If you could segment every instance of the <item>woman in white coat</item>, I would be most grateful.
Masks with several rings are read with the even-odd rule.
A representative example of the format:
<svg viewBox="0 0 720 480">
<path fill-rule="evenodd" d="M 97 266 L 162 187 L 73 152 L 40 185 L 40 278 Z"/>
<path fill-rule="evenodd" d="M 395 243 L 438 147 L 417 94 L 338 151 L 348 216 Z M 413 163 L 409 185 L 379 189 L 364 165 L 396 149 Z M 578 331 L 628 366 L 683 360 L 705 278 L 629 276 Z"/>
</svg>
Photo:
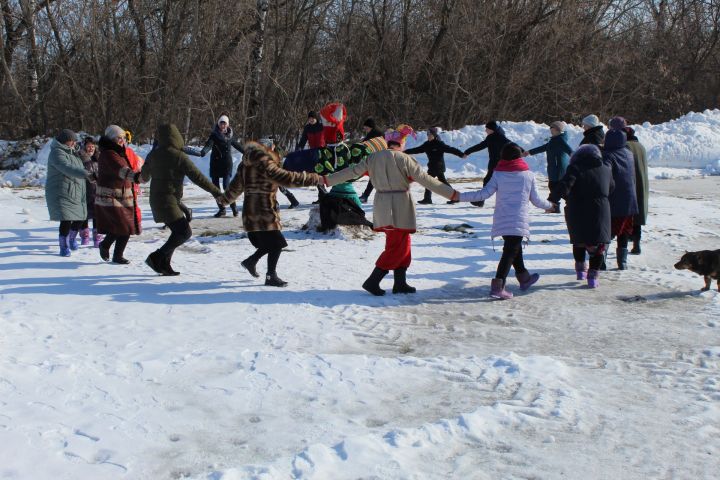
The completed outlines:
<svg viewBox="0 0 720 480">
<path fill-rule="evenodd" d="M 497 192 L 497 198 L 493 218 L 492 237 L 502 236 L 504 243 L 502 256 L 498 265 L 495 277 L 491 282 L 491 297 L 501 299 L 512 299 L 512 294 L 505 289 L 506 279 L 512 265 L 522 290 L 526 290 L 539 279 L 539 274 L 530 274 L 525 267 L 522 254 L 522 239 L 529 236 L 529 202 L 551 214 L 555 208 L 554 204 L 541 198 L 536 190 L 535 177 L 522 157 L 523 150 L 517 144 L 509 143 L 503 147 L 500 160 L 491 179 L 482 190 L 473 192 L 462 192 L 458 200 L 469 202 L 484 201 Z"/>
</svg>

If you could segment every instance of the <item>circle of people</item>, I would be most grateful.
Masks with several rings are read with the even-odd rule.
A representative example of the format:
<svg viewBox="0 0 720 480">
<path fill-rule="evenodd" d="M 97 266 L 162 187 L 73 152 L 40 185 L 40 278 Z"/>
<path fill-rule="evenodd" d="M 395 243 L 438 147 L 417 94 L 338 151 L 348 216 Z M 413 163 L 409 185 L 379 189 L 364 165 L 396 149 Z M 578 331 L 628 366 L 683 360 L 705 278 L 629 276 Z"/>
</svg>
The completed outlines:
<svg viewBox="0 0 720 480">
<path fill-rule="evenodd" d="M 559 213 L 559 200 L 565 199 L 564 211 L 575 265 L 576 278 L 591 288 L 599 287 L 599 272 L 606 269 L 607 248 L 617 236 L 617 269 L 627 269 L 628 243 L 633 240 L 632 254 L 639 254 L 642 227 L 647 219 L 648 177 L 646 151 L 622 116 L 610 119 L 606 133 L 596 114 L 583 118 L 583 139 L 575 151 L 568 143 L 565 121 L 551 122 L 548 142 L 526 151 L 508 138 L 496 120 L 485 124 L 486 139 L 464 151 L 443 143 L 438 126 L 427 129 L 427 142 L 405 151 L 406 136 L 415 133 L 406 125 L 382 133 L 371 118 L 363 122 L 364 142 L 384 138 L 383 147 L 337 172 L 324 175 L 312 172 L 286 170 L 272 138 L 242 143 L 234 136 L 228 116 L 222 114 L 201 151 L 187 147 L 175 124 L 158 125 L 153 148 L 144 161 L 129 146 L 131 133 L 116 125 L 109 125 L 97 143 L 89 136 L 80 143 L 75 132 L 64 128 L 52 141 L 45 192 L 50 219 L 59 222 L 59 254 L 67 257 L 82 244 L 97 247 L 102 260 L 128 265 L 124 253 L 130 237 L 141 233 L 140 184 L 150 181 L 149 200 L 154 221 L 167 226 L 171 236 L 144 261 L 155 272 L 166 277 L 180 274 L 170 265 L 176 249 L 191 238 L 192 210 L 182 202 L 185 177 L 213 196 L 219 206 L 215 217 L 225 216 L 228 204 L 234 216 L 239 214 L 235 201 L 243 193 L 242 223 L 255 252 L 240 263 L 253 277 L 260 277 L 256 264 L 267 254 L 265 285 L 279 287 L 288 285 L 276 273 L 281 250 L 286 247 L 276 196 L 278 188 L 289 197 L 291 209 L 299 204 L 287 187 L 318 187 L 320 204 L 326 199 L 341 198 L 357 205 L 367 202 L 374 188 L 372 230 L 386 234 L 385 248 L 362 287 L 375 296 L 385 295 L 380 282 L 393 270 L 393 294 L 415 293 L 416 289 L 407 283 L 407 270 L 411 263 L 411 234 L 416 231 L 416 208 L 409 189 L 413 181 L 426 188 L 420 205 L 432 204 L 432 192 L 447 198 L 449 203 L 469 202 L 481 208 L 486 200 L 496 194 L 491 236 L 503 238 L 502 254 L 490 286 L 490 296 L 499 299 L 513 298 L 505 283 L 512 267 L 522 292 L 537 282 L 540 274 L 528 272 L 523 260 L 523 240 L 530 236 L 529 203 L 549 213 Z M 444 153 L 464 157 L 485 149 L 489 152 L 489 165 L 480 190 L 457 192 L 445 177 Z M 315 112 L 310 112 L 296 149 L 326 147 L 323 125 Z M 524 157 L 544 152 L 547 157 L 548 199 L 541 198 Z M 187 155 L 204 156 L 211 150 L 210 180 L 201 173 Z M 366 189 L 359 197 L 350 182 L 366 175 L 370 178 Z M 232 147 L 244 154 L 233 177 Z M 427 171 L 410 155 L 427 154 Z"/>
</svg>

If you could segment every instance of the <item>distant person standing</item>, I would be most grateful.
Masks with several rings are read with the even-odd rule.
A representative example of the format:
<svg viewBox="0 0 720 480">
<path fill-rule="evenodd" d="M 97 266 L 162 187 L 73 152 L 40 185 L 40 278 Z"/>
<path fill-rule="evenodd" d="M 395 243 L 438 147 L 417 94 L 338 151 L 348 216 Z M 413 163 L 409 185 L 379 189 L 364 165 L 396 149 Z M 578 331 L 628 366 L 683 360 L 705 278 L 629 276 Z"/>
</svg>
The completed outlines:
<svg viewBox="0 0 720 480">
<path fill-rule="evenodd" d="M 598 116 L 591 114 L 582 119 L 582 126 L 584 130 L 583 134 L 583 138 L 580 145 L 593 144 L 591 145 L 602 146 L 604 140 L 605 134 L 603 126 L 601 125 Z"/>
<path fill-rule="evenodd" d="M 74 154 L 74 148 L 77 142 L 77 135 L 71 130 L 63 129 L 51 143 L 51 150 L 48 158 L 45 191 L 47 206 L 50 220 L 59 221 L 59 255 L 69 257 L 72 250 L 78 250 L 77 236 L 82 224 L 87 219 L 86 190 L 86 180 L 92 175 L 86 171 L 80 158 Z"/>
<path fill-rule="evenodd" d="M 523 152 L 523 156 L 535 155 L 546 151 L 547 165 L 548 187 L 551 192 L 553 187 L 564 176 L 569 163 L 569 158 L 573 151 L 567 141 L 566 123 L 562 121 L 555 121 L 550 124 L 550 132 L 551 136 L 545 144 L 531 149 L 529 151 Z M 557 211 L 554 213 L 560 213 L 558 202 L 555 202 Z"/>
<path fill-rule="evenodd" d="M 646 148 L 639 141 L 633 128 L 627 126 L 625 130 L 627 137 L 627 147 L 633 154 L 635 166 L 635 177 L 636 195 L 638 207 L 638 214 L 634 216 L 633 225 L 633 232 L 631 236 L 633 243 L 633 247 L 630 253 L 634 255 L 639 255 L 642 251 L 640 245 L 642 233 L 642 226 L 646 224 L 648 211 L 649 177 Z"/>
<path fill-rule="evenodd" d="M 299 141 L 296 147 L 296 150 L 303 150 L 307 144 L 310 149 L 326 147 L 326 143 L 324 135 L 324 131 L 322 123 L 319 121 L 317 113 L 314 111 L 309 111 L 307 121 L 304 127 Z M 320 199 L 327 191 L 323 185 L 317 185 L 318 195 L 318 199 L 314 203 L 319 203 Z M 287 189 L 283 187 L 282 193 L 286 194 Z"/>
<path fill-rule="evenodd" d="M 104 236 L 97 233 L 94 220 L 94 209 L 96 185 L 94 180 L 87 179 L 86 183 L 87 217 L 80 230 L 81 245 L 85 245 L 89 244 L 90 238 L 89 221 L 93 219 L 92 236 L 94 248 L 98 247 Z M 98 160 L 99 154 L 96 143 L 92 137 L 86 137 L 83 142 L 79 151 L 79 155 L 87 172 L 94 178 L 97 178 L 98 168 Z"/>
<path fill-rule="evenodd" d="M 439 134 L 440 129 L 437 127 L 430 127 L 427 133 L 427 141 L 417 147 L 405 150 L 406 154 L 414 155 L 423 153 L 427 155 L 428 160 L 427 167 L 427 172 L 430 177 L 436 178 L 441 182 L 449 186 L 450 185 L 445 176 L 446 168 L 444 158 L 445 152 L 463 158 L 467 157 L 464 153 L 458 149 L 450 146 L 446 144 L 440 139 Z M 432 191 L 426 188 L 423 199 L 417 202 L 419 204 L 432 204 Z M 448 204 L 457 203 L 452 200 L 447 200 Z"/>
<path fill-rule="evenodd" d="M 367 118 L 363 124 L 362 128 L 364 135 L 362 141 L 364 142 L 374 138 L 383 137 L 385 133 L 378 128 L 376 122 L 373 118 Z M 371 179 L 368 179 L 368 183 L 364 191 L 359 198 L 361 203 L 367 203 L 368 199 L 374 188 Z"/>
<path fill-rule="evenodd" d="M 486 137 L 483 141 L 465 150 L 464 154 L 468 156 L 475 152 L 477 152 L 487 148 L 489 157 L 487 173 L 483 180 L 483 186 L 487 185 L 490 180 L 497 165 L 500 160 L 502 148 L 511 141 L 505 135 L 504 129 L 494 120 L 485 124 Z M 480 207 L 484 206 L 484 200 L 471 203 Z"/>
<path fill-rule="evenodd" d="M 233 162 L 232 155 L 232 147 L 243 154 L 243 147 L 240 141 L 234 137 L 233 131 L 230 126 L 228 116 L 222 114 L 219 118 L 203 149 L 199 152 L 185 147 L 184 152 L 191 155 L 202 157 L 206 155 L 208 151 L 212 150 L 210 161 L 210 176 L 213 184 L 219 188 L 221 179 L 223 190 L 227 189 L 232 173 Z M 217 218 L 227 215 L 225 206 L 218 205 L 218 212 L 213 216 Z M 238 212 L 236 204 L 234 202 L 230 204 L 233 216 L 237 216 Z"/>
</svg>

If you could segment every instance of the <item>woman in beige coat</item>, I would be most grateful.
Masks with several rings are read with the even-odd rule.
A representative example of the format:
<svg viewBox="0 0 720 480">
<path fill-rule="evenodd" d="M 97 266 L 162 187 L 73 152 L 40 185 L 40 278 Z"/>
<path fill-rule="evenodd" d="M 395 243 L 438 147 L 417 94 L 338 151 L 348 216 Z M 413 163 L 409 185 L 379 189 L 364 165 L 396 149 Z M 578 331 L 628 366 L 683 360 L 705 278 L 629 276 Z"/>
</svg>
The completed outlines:
<svg viewBox="0 0 720 480">
<path fill-rule="evenodd" d="M 373 154 L 366 159 L 344 170 L 324 177 L 327 186 L 335 185 L 368 174 L 376 190 L 373 209 L 373 217 L 374 231 L 386 233 L 386 244 L 385 249 L 376 262 L 376 267 L 370 276 L 362 285 L 364 289 L 376 296 L 384 295 L 385 291 L 380 288 L 380 282 L 390 270 L 394 270 L 394 280 L 393 293 L 413 293 L 417 290 L 406 283 L 406 272 L 411 262 L 411 246 L 410 235 L 416 231 L 416 214 L 414 202 L 410 193 L 410 183 L 416 181 L 431 191 L 452 200 L 456 193 L 453 188 L 429 176 L 411 156 L 402 152 L 400 142 L 390 140 L 387 149 Z"/>
</svg>

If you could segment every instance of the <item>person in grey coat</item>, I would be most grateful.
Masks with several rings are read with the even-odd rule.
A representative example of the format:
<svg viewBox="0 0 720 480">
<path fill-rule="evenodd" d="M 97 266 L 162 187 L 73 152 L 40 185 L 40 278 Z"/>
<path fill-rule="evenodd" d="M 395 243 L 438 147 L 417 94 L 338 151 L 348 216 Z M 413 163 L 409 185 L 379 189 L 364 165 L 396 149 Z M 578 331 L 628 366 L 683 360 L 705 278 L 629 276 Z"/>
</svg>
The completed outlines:
<svg viewBox="0 0 720 480">
<path fill-rule="evenodd" d="M 81 160 L 74 152 L 74 148 L 77 142 L 77 136 L 72 130 L 64 129 L 59 134 L 52 142 L 48 160 L 45 193 L 50 220 L 59 221 L 59 240 L 60 256 L 70 257 L 71 250 L 77 250 L 78 246 L 77 241 L 78 232 L 87 217 L 86 190 L 86 180 L 92 176 L 85 169 Z"/>
</svg>

